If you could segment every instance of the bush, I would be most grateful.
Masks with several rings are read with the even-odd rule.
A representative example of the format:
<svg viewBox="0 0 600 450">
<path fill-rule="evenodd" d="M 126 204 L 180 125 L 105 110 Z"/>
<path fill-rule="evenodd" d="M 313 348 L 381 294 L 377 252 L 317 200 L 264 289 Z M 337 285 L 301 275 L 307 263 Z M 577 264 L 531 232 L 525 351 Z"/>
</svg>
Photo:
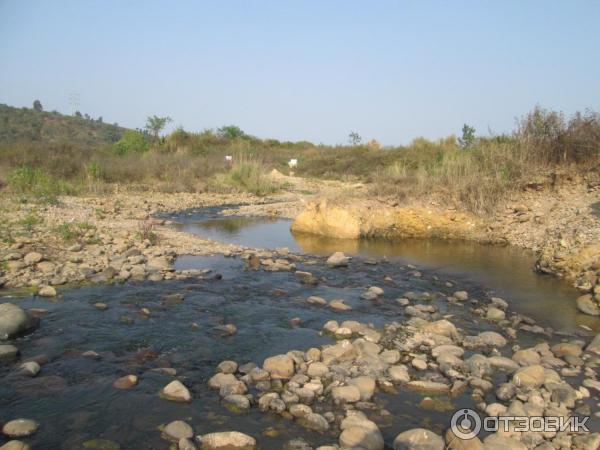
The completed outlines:
<svg viewBox="0 0 600 450">
<path fill-rule="evenodd" d="M 138 131 L 129 130 L 126 131 L 121 139 L 113 145 L 113 152 L 118 155 L 138 154 L 145 153 L 149 148 L 149 144 L 145 136 Z"/>
<path fill-rule="evenodd" d="M 49 203 L 56 203 L 58 195 L 71 192 L 68 186 L 64 181 L 53 179 L 45 174 L 41 169 L 24 166 L 15 169 L 8 175 L 8 185 L 14 192 L 32 197 L 37 201 Z"/>
</svg>

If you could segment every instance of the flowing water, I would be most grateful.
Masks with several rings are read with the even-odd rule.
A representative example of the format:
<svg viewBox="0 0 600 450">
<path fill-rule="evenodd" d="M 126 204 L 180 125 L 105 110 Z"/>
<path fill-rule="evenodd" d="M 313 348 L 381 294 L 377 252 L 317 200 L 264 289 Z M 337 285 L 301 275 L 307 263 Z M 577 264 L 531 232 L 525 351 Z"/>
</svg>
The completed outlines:
<svg viewBox="0 0 600 450">
<path fill-rule="evenodd" d="M 303 286 L 291 272 L 266 273 L 246 270 L 243 262 L 236 258 L 214 257 L 181 257 L 175 265 L 179 268 L 208 268 L 213 270 L 204 277 L 185 280 L 94 286 L 62 290 L 59 298 L 52 300 L 36 297 L 0 298 L 28 308 L 45 309 L 38 331 L 14 341 L 24 360 L 45 355 L 47 361 L 38 376 L 30 379 L 17 373 L 16 366 L 0 365 L 0 423 L 21 416 L 40 422 L 40 431 L 26 440 L 35 449 L 81 449 L 85 441 L 102 438 L 118 442 L 123 449 L 165 449 L 169 446 L 160 436 L 158 425 L 181 419 L 191 424 L 196 434 L 235 429 L 257 437 L 261 449 L 281 449 L 288 439 L 301 436 L 314 445 L 336 442 L 335 436 L 316 434 L 276 415 L 260 413 L 255 407 L 247 414 L 235 415 L 220 405 L 218 393 L 210 390 L 206 383 L 220 361 L 230 358 L 240 363 L 252 361 L 260 364 L 266 356 L 331 343 L 331 339 L 317 334 L 327 319 L 351 319 L 380 326 L 393 320 L 404 321 L 403 309 L 394 300 L 408 291 L 440 293 L 434 302 L 443 314 L 454 314 L 454 322 L 471 334 L 491 326 L 471 314 L 469 309 L 442 300 L 458 288 L 468 290 L 473 298 L 483 298 L 491 289 L 518 309 L 557 329 L 573 332 L 586 321 L 573 311 L 574 292 L 563 283 L 531 273 L 531 256 L 510 249 L 443 242 L 405 242 L 401 244 L 372 241 L 358 243 L 326 240 L 290 235 L 288 221 L 276 220 L 216 217 L 217 209 L 176 214 L 180 229 L 246 246 L 277 247 L 323 255 L 339 249 L 357 256 L 350 268 L 331 270 L 324 266 L 322 258 L 308 257 L 297 266 L 327 280 L 315 287 Z M 398 394 L 377 394 L 375 402 L 393 414 L 389 416 L 367 413 L 380 427 L 388 446 L 400 431 L 423 425 L 441 433 L 448 425 L 451 412 L 426 411 L 415 407 L 422 397 L 402 389 Z M 173 403 L 159 398 L 158 391 L 173 379 L 150 369 L 171 366 L 194 395 L 190 404 Z M 310 295 L 344 299 L 354 310 L 336 314 L 325 308 L 307 305 L 305 299 Z M 138 374 L 139 384 L 128 390 L 116 390 L 111 383 L 125 374 Z M 384 286 L 385 294 L 381 301 L 369 302 L 359 299 L 366 286 Z M 232 336 L 222 335 L 215 327 L 224 323 L 235 323 L 239 331 Z M 471 404 L 470 398 L 446 399 L 453 409 Z M 544 341 L 545 336 L 522 333 L 527 344 Z M 183 302 L 168 301 L 166 294 L 183 293 Z M 275 437 L 262 436 L 262 432 L 270 426 L 280 433 Z M 104 301 L 109 309 L 100 312 L 91 304 Z M 417 265 L 422 275 L 417 278 L 408 263 Z M 101 355 L 98 359 L 84 356 L 91 349 Z M 302 320 L 300 326 L 292 326 L 289 321 L 296 316 Z M 151 311 L 148 316 L 139 313 L 142 307 Z"/>
</svg>

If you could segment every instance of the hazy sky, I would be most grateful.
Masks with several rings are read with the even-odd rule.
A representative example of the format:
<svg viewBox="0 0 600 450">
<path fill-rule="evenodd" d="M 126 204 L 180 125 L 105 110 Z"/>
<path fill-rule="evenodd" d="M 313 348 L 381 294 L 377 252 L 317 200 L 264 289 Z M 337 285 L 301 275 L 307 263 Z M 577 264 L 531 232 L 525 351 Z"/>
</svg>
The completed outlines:
<svg viewBox="0 0 600 450">
<path fill-rule="evenodd" d="M 46 109 L 70 112 L 69 95 L 79 94 L 79 111 L 130 127 L 141 127 L 149 114 L 170 115 L 175 125 L 194 131 L 234 123 L 254 136 L 331 143 L 343 143 L 353 129 L 366 139 L 376 138 L 387 145 L 405 143 L 418 136 L 435 138 L 458 132 L 464 122 L 474 125 L 479 133 L 512 130 L 514 119 L 538 104 L 570 113 L 582 108 L 600 109 L 600 1 L 547 0 L 449 1 L 225 1 L 109 1 L 105 0 L 43 1 L 0 0 L 0 103 L 27 107 L 38 97 Z"/>
</svg>

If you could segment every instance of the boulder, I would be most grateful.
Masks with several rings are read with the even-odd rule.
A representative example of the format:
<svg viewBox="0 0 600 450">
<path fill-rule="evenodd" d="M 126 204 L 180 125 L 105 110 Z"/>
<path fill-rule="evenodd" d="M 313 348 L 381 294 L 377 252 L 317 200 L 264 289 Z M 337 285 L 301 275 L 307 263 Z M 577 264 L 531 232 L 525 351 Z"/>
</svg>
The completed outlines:
<svg viewBox="0 0 600 450">
<path fill-rule="evenodd" d="M 294 361 L 290 356 L 286 355 L 277 355 L 265 359 L 263 365 L 263 369 L 269 373 L 272 379 L 287 379 L 291 378 L 294 374 Z"/>
<path fill-rule="evenodd" d="M 161 394 L 162 397 L 168 400 L 176 402 L 187 402 L 191 401 L 191 395 L 188 389 L 178 380 L 174 380 L 162 389 Z"/>
<path fill-rule="evenodd" d="M 57 293 L 55 288 L 51 286 L 42 286 L 38 291 L 38 295 L 42 297 L 54 297 L 58 294 Z"/>
<path fill-rule="evenodd" d="M 594 353 L 600 355 L 600 334 L 599 334 L 595 336 L 595 337 L 586 348 L 586 351 Z"/>
<path fill-rule="evenodd" d="M 230 431 L 226 432 L 218 432 L 206 434 L 198 437 L 202 450 L 256 450 L 256 440 L 250 436 L 246 435 L 246 434 L 234 431 Z"/>
<path fill-rule="evenodd" d="M 534 388 L 540 387 L 544 383 L 545 377 L 545 370 L 543 366 L 539 365 L 532 365 L 520 369 L 514 373 L 513 378 L 513 382 L 517 387 Z"/>
<path fill-rule="evenodd" d="M 332 397 L 335 403 L 353 403 L 357 402 L 361 400 L 361 391 L 355 386 L 351 385 L 349 386 L 337 386 L 332 389 Z"/>
<path fill-rule="evenodd" d="M 30 319 L 30 318 L 26 312 L 18 306 L 11 303 L 0 304 L 0 340 L 9 339 L 24 333 L 34 327 L 36 322 Z"/>
<path fill-rule="evenodd" d="M 178 442 L 182 439 L 190 439 L 195 435 L 191 426 L 185 422 L 180 420 L 176 420 L 166 425 L 162 431 L 162 435 L 164 438 L 173 442 Z"/>
<path fill-rule="evenodd" d="M 0 362 L 8 361 L 12 361 L 18 357 L 19 353 L 19 352 L 18 348 L 13 345 L 7 344 L 0 344 Z"/>
<path fill-rule="evenodd" d="M 6 436 L 11 437 L 24 437 L 29 436 L 35 433 L 39 426 L 35 421 L 27 419 L 16 419 L 8 422 L 3 425 L 2 431 Z"/>
<path fill-rule="evenodd" d="M 338 267 L 346 267 L 348 264 L 349 259 L 344 253 L 340 252 L 334 252 L 327 260 L 327 264 L 328 266 L 333 268 Z"/>
<path fill-rule="evenodd" d="M 589 315 L 596 316 L 600 316 L 600 307 L 591 294 L 586 294 L 577 298 L 576 303 L 578 309 L 582 312 Z"/>
<path fill-rule="evenodd" d="M 444 440 L 438 435 L 426 429 L 420 428 L 416 428 L 404 432 L 397 435 L 393 443 L 393 450 L 444 450 L 445 448 Z"/>
</svg>

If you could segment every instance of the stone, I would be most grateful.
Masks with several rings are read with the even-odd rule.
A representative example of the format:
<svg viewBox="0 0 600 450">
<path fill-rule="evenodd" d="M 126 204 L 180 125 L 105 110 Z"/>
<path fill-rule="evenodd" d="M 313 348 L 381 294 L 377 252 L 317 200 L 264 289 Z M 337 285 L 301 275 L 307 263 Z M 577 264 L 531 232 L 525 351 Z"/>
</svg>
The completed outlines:
<svg viewBox="0 0 600 450">
<path fill-rule="evenodd" d="M 30 450 L 30 446 L 27 444 L 23 442 L 15 440 L 7 441 L 4 445 L 0 446 L 0 450 Z"/>
<path fill-rule="evenodd" d="M 181 438 L 178 443 L 178 449 L 181 450 L 197 450 L 197 448 L 192 439 L 186 438 Z"/>
<path fill-rule="evenodd" d="M 317 296 L 309 296 L 306 301 L 307 301 L 307 303 L 319 306 L 323 306 L 327 304 L 327 301 L 321 297 Z"/>
<path fill-rule="evenodd" d="M 445 344 L 447 345 L 439 345 L 433 348 L 431 352 L 432 356 L 437 359 L 441 355 L 452 355 L 458 357 L 462 357 L 464 353 L 464 349 L 455 345 Z"/>
<path fill-rule="evenodd" d="M 384 450 L 384 442 L 381 433 L 375 424 L 371 422 L 374 426 L 351 426 L 344 429 L 339 437 L 339 444 L 342 449 L 380 450 Z"/>
<path fill-rule="evenodd" d="M 600 355 L 600 334 L 597 334 L 595 337 L 586 348 L 586 351 L 594 353 Z"/>
<path fill-rule="evenodd" d="M 208 380 L 208 384 L 211 388 L 215 389 L 219 389 L 224 386 L 237 383 L 237 378 L 233 374 L 227 373 L 217 373 L 212 377 Z"/>
<path fill-rule="evenodd" d="M 401 433 L 397 435 L 393 443 L 393 450 L 444 450 L 445 446 L 444 441 L 440 436 L 426 429 L 420 428 L 416 428 Z"/>
<path fill-rule="evenodd" d="M 355 403 L 361 400 L 361 391 L 355 386 L 351 385 L 349 386 L 337 386 L 332 389 L 332 397 L 334 402 L 343 404 L 344 403 Z"/>
<path fill-rule="evenodd" d="M 560 343 L 551 347 L 551 351 L 556 357 L 561 358 L 568 356 L 573 356 L 577 357 L 581 355 L 583 349 L 578 345 L 571 343 Z"/>
<path fill-rule="evenodd" d="M 238 364 L 234 361 L 222 361 L 217 367 L 217 368 L 221 373 L 228 374 L 233 374 L 236 372 L 238 368 Z"/>
<path fill-rule="evenodd" d="M 51 286 L 42 286 L 38 291 L 38 295 L 42 297 L 54 297 L 58 294 L 57 293 L 55 288 Z"/>
<path fill-rule="evenodd" d="M 39 426 L 35 421 L 27 419 L 16 419 L 8 422 L 3 425 L 2 432 L 7 436 L 13 438 L 24 437 L 29 436 L 33 434 L 38 430 Z"/>
<path fill-rule="evenodd" d="M 19 352 L 18 348 L 13 345 L 9 344 L 0 344 L 0 362 L 8 361 L 12 361 L 18 357 L 19 353 Z"/>
<path fill-rule="evenodd" d="M 449 450 L 484 450 L 484 446 L 480 439 L 476 435 L 474 438 L 467 440 L 457 437 L 451 428 L 449 428 L 445 435 L 446 448 Z"/>
<path fill-rule="evenodd" d="M 504 311 L 496 307 L 489 307 L 486 314 L 486 319 L 493 321 L 499 321 L 504 320 L 506 316 Z"/>
<path fill-rule="evenodd" d="M 342 252 L 335 252 L 328 258 L 326 262 L 328 266 L 333 268 L 338 267 L 347 267 L 348 265 L 349 258 Z"/>
<path fill-rule="evenodd" d="M 307 371 L 307 375 L 311 377 L 315 377 L 320 378 L 325 376 L 329 373 L 329 369 L 326 364 L 319 362 L 312 362 L 308 367 Z"/>
<path fill-rule="evenodd" d="M 202 450 L 256 450 L 256 440 L 252 437 L 243 433 L 234 431 L 228 431 L 226 432 L 218 432 L 206 434 L 198 437 Z"/>
<path fill-rule="evenodd" d="M 23 374 L 34 377 L 35 376 L 39 373 L 41 369 L 39 364 L 37 362 L 33 361 L 29 361 L 24 363 L 20 365 L 20 370 Z"/>
<path fill-rule="evenodd" d="M 343 300 L 339 299 L 333 299 L 329 304 L 329 306 L 332 310 L 337 311 L 348 311 L 352 309 L 349 305 L 345 304 Z"/>
<path fill-rule="evenodd" d="M 484 448 L 487 450 L 527 450 L 527 446 L 515 438 L 509 436 L 505 436 L 497 433 L 495 433 L 488 436 L 484 439 Z"/>
<path fill-rule="evenodd" d="M 485 346 L 496 347 L 500 348 L 505 346 L 507 344 L 507 340 L 503 336 L 496 332 L 491 331 L 487 331 L 479 334 L 478 336 L 481 341 Z"/>
<path fill-rule="evenodd" d="M 161 393 L 162 397 L 168 400 L 176 402 L 187 402 L 191 401 L 191 395 L 188 389 L 178 380 L 174 380 L 162 389 Z"/>
<path fill-rule="evenodd" d="M 224 405 L 231 411 L 235 413 L 245 411 L 250 409 L 250 402 L 248 398 L 244 395 L 238 394 L 231 394 L 223 398 Z"/>
<path fill-rule="evenodd" d="M 118 389 L 128 389 L 136 385 L 138 381 L 138 377 L 135 375 L 126 375 L 114 381 L 113 386 Z"/>
<path fill-rule="evenodd" d="M 353 378 L 348 381 L 348 385 L 354 386 L 359 389 L 360 395 L 360 401 L 369 401 L 372 397 L 374 393 L 376 385 L 375 379 L 371 377 L 367 376 L 358 376 L 360 377 Z"/>
<path fill-rule="evenodd" d="M 449 386 L 443 383 L 425 380 L 418 380 L 414 381 L 409 381 L 406 385 L 409 389 L 420 392 L 431 393 L 445 393 L 449 392 L 450 388 Z"/>
<path fill-rule="evenodd" d="M 578 309 L 582 312 L 589 315 L 596 316 L 600 316 L 600 307 L 596 301 L 595 303 L 593 296 L 590 294 L 586 294 L 577 298 L 576 303 Z"/>
<path fill-rule="evenodd" d="M 44 256 L 40 253 L 36 252 L 30 252 L 25 255 L 24 260 L 25 264 L 30 265 L 36 264 L 42 261 L 43 257 Z"/>
<path fill-rule="evenodd" d="M 519 369 L 520 365 L 511 359 L 501 356 L 492 356 L 487 359 L 487 362 L 494 368 L 498 370 L 502 370 L 511 373 Z"/>
<path fill-rule="evenodd" d="M 393 382 L 398 383 L 408 383 L 410 380 L 410 376 L 407 367 L 402 365 L 390 366 L 388 370 L 388 375 Z"/>
<path fill-rule="evenodd" d="M 546 376 L 544 367 L 540 365 L 532 365 L 520 369 L 514 373 L 513 378 L 513 382 L 517 387 L 534 388 L 541 386 L 544 382 Z"/>
<path fill-rule="evenodd" d="M 469 297 L 468 292 L 464 291 L 457 291 L 451 296 L 455 299 L 459 301 L 464 301 L 468 300 Z"/>
<path fill-rule="evenodd" d="M 312 413 L 302 416 L 298 418 L 298 423 L 304 427 L 310 430 L 321 433 L 326 432 L 329 428 L 329 424 L 325 418 L 321 415 L 316 413 Z"/>
<path fill-rule="evenodd" d="M 512 357 L 512 360 L 521 366 L 525 366 L 536 365 L 540 364 L 541 356 L 535 350 L 531 349 L 523 349 L 515 352 Z"/>
<path fill-rule="evenodd" d="M 193 438 L 194 434 L 193 430 L 191 426 L 185 422 L 181 420 L 176 420 L 166 425 L 162 431 L 162 435 L 164 438 L 173 442 L 179 442 L 180 439 L 184 438 L 188 439 Z"/>
<path fill-rule="evenodd" d="M 457 328 L 450 322 L 447 320 L 443 319 L 437 321 L 426 324 L 421 330 L 425 332 L 445 336 L 450 338 L 454 338 L 458 336 Z"/>
<path fill-rule="evenodd" d="M 0 306 L 0 340 L 12 338 L 27 331 L 32 325 L 28 315 L 23 309 L 18 306 L 11 303 L 2 303 Z"/>
<path fill-rule="evenodd" d="M 268 371 L 272 379 L 287 379 L 291 378 L 294 374 L 294 361 L 290 356 L 286 355 L 278 355 L 264 359 L 263 370 Z"/>
</svg>

